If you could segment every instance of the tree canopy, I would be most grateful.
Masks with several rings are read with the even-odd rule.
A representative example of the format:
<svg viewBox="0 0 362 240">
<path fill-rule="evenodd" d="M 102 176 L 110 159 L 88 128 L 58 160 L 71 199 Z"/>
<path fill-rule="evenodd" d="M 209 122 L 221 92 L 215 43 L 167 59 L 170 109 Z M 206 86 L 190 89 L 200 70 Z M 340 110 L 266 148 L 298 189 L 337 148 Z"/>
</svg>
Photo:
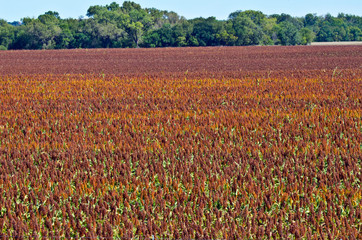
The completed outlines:
<svg viewBox="0 0 362 240">
<path fill-rule="evenodd" d="M 335 17 L 329 14 L 321 17 L 311 13 L 303 17 L 293 17 L 287 14 L 279 14 L 267 15 L 259 11 L 249 10 L 244 11 L 240 10 L 231 13 L 227 20 L 218 20 L 214 17 L 204 18 L 186 19 L 172 11 L 166 11 L 153 8 L 143 8 L 138 4 L 131 1 L 124 1 L 122 5 L 115 2 L 104 6 L 97 5 L 89 7 L 86 14 L 87 18 L 71 19 L 62 19 L 58 12 L 49 11 L 35 18 L 24 18 L 19 22 L 10 23 L 0 19 L 0 50 L 13 49 L 56 49 L 79 48 L 121 48 L 144 47 L 171 47 L 194 46 L 219 46 L 270 45 L 304 45 L 316 41 L 362 41 L 362 17 L 342 13 Z"/>
</svg>

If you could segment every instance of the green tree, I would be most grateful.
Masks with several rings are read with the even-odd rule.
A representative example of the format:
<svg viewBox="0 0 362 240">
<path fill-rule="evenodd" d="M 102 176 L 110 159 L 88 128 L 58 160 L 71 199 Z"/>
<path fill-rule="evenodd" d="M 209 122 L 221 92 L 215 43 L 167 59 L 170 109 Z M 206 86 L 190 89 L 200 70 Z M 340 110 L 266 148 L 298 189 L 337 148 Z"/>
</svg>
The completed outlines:
<svg viewBox="0 0 362 240">
<path fill-rule="evenodd" d="M 293 18 L 291 15 L 282 13 L 283 14 L 274 14 L 269 17 L 277 18 L 277 24 L 279 24 L 283 22 L 289 22 L 291 23 L 299 30 L 304 27 L 304 18 Z"/>
<path fill-rule="evenodd" d="M 223 31 L 223 24 L 214 17 L 210 17 L 206 19 L 204 18 L 200 18 L 194 19 L 190 22 L 194 25 L 193 26 L 192 36 L 196 38 L 200 46 L 213 46 L 222 45 L 219 41 L 221 35 Z"/>
<path fill-rule="evenodd" d="M 38 16 L 38 20 L 39 19 L 41 23 L 46 24 L 52 24 L 59 23 L 60 17 L 59 13 L 57 12 L 51 11 L 49 11 L 43 14 Z"/>
<path fill-rule="evenodd" d="M 73 33 L 73 38 L 69 43 L 69 48 L 92 48 L 92 40 L 91 35 L 84 33 L 75 33 L 74 35 Z"/>
<path fill-rule="evenodd" d="M 302 41 L 301 36 L 296 26 L 292 23 L 288 21 L 285 21 L 278 24 L 278 30 L 277 32 L 279 43 L 283 45 L 296 45 L 301 44 Z"/>
<path fill-rule="evenodd" d="M 299 33 L 301 37 L 301 41 L 300 43 L 304 45 L 310 44 L 313 40 L 314 40 L 315 36 L 314 32 L 310 29 L 305 27 L 306 28 L 302 28 L 299 32 Z"/>
<path fill-rule="evenodd" d="M 245 17 L 249 18 L 250 19 L 257 25 L 261 26 L 266 19 L 266 15 L 261 12 L 262 11 L 247 10 L 245 11 L 240 11 L 238 16 Z"/>
<path fill-rule="evenodd" d="M 60 27 L 58 26 L 56 22 L 48 21 L 49 20 L 46 15 L 44 19 L 48 19 L 46 23 L 44 23 L 39 19 L 25 18 L 22 20 L 24 24 L 16 28 L 15 35 L 15 41 L 11 48 L 20 49 L 51 49 L 56 47 L 55 39 L 60 35 L 61 31 Z"/>
<path fill-rule="evenodd" d="M 85 14 L 89 17 L 93 17 L 100 14 L 104 9 L 104 7 L 97 5 L 93 6 L 90 6 L 87 11 L 87 14 Z"/>
<path fill-rule="evenodd" d="M 329 42 L 334 41 L 345 41 L 349 40 L 348 37 L 348 27 L 346 22 L 344 22 L 343 18 L 336 18 L 329 14 L 325 15 L 324 20 L 321 24 L 320 29 L 316 37 L 317 41 L 321 41 L 321 42 L 325 41 Z"/>
<path fill-rule="evenodd" d="M 304 25 L 305 27 L 309 26 L 313 26 L 318 23 L 318 19 L 320 19 L 315 15 L 317 14 L 312 14 L 310 13 L 306 15 L 304 19 Z"/>
<path fill-rule="evenodd" d="M 11 44 L 13 43 L 15 35 L 14 36 L 15 27 L 9 24 L 4 20 L 1 20 L 0 18 L 0 46 L 2 46 L 2 49 L 8 49 Z"/>
<path fill-rule="evenodd" d="M 348 40 L 353 41 L 362 41 L 362 30 L 356 26 L 350 26 L 352 27 L 348 27 Z"/>
<path fill-rule="evenodd" d="M 128 13 L 134 10 L 140 11 L 144 9 L 141 8 L 141 5 L 131 1 L 124 1 L 121 8 L 124 12 L 128 12 Z"/>
<path fill-rule="evenodd" d="M 260 44 L 260 43 L 263 38 L 263 33 L 261 27 L 256 25 L 249 17 L 240 15 L 236 17 L 231 19 L 232 25 L 232 30 L 231 34 L 236 37 L 237 37 L 235 44 L 239 46 L 244 45 L 256 45 Z"/>
<path fill-rule="evenodd" d="M 141 8 L 140 5 L 133 2 L 125 1 L 121 8 L 124 13 L 122 20 L 122 25 L 129 37 L 136 47 L 139 47 L 139 45 L 142 41 L 142 37 L 144 33 L 150 31 L 153 24 L 153 20 L 146 10 Z"/>
<path fill-rule="evenodd" d="M 175 36 L 175 46 L 179 47 L 188 46 L 198 46 L 198 43 L 196 38 L 192 36 L 193 26 L 190 22 L 183 18 L 181 18 L 179 22 L 172 27 L 174 38 Z"/>
<path fill-rule="evenodd" d="M 266 45 L 274 45 L 277 40 L 277 36 L 276 38 L 277 32 L 276 34 L 277 22 L 276 24 L 277 20 L 276 18 L 269 17 L 271 18 L 266 18 L 262 21 L 261 26 L 263 33 L 262 39 L 261 40 L 261 44 Z"/>
<path fill-rule="evenodd" d="M 142 46 L 149 47 L 167 47 L 174 46 L 176 41 L 173 35 L 173 31 L 170 24 L 165 24 L 160 28 L 156 30 L 152 31 L 144 37 Z"/>
<path fill-rule="evenodd" d="M 236 42 L 238 38 L 232 34 L 228 33 L 225 29 L 216 34 L 216 38 L 219 44 L 225 46 L 231 46 L 235 45 L 235 41 Z"/>
<path fill-rule="evenodd" d="M 129 6 L 125 8 L 124 8 L 117 4 L 114 2 L 109 5 L 103 6 L 92 6 L 88 9 L 87 14 L 91 18 L 86 21 L 85 26 L 86 31 L 82 32 L 91 37 L 90 47 L 101 47 L 105 48 L 112 47 L 127 47 L 131 45 L 128 40 L 129 35 L 126 31 L 126 26 L 128 31 L 129 29 L 135 26 L 130 25 L 130 16 L 125 9 L 129 9 L 132 11 L 134 10 L 130 8 L 128 2 L 123 4 Z M 83 34 L 78 36 L 84 38 Z"/>
<path fill-rule="evenodd" d="M 86 14 L 89 18 L 69 19 L 61 19 L 58 12 L 49 11 L 36 18 L 22 18 L 22 24 L 10 24 L 0 19 L 0 45 L 2 49 L 41 49 L 64 48 L 135 47 L 199 46 L 234 45 L 264 45 L 279 44 L 288 45 L 307 44 L 314 40 L 319 41 L 361 41 L 362 17 L 340 13 L 336 18 L 329 14 L 322 16 L 317 16 L 311 13 L 301 18 L 291 16 L 287 14 L 275 14 L 268 16 L 261 12 L 252 10 L 236 11 L 230 14 L 227 21 L 220 21 L 213 17 L 188 20 L 171 11 L 159 10 L 155 8 L 143 8 L 137 3 L 130 1 L 124 1 L 122 5 L 114 2 L 104 6 L 97 5 L 89 7 Z"/>
<path fill-rule="evenodd" d="M 55 44 L 55 48 L 60 49 L 65 49 L 70 48 L 70 43 L 74 38 L 72 32 L 68 29 L 63 29 L 59 35 L 58 36 L 54 38 Z"/>
</svg>

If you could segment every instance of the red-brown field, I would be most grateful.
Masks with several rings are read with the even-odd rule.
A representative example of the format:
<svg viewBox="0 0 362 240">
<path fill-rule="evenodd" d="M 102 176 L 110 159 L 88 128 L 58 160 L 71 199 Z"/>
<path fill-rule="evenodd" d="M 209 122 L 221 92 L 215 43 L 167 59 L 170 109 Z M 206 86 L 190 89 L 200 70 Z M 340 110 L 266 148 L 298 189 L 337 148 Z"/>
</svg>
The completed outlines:
<svg viewBox="0 0 362 240">
<path fill-rule="evenodd" d="M 157 238 L 178 239 L 202 238 L 207 239 L 278 239 L 282 238 L 309 239 L 362 239 L 362 192 L 361 188 L 362 130 L 362 46 L 319 46 L 315 47 L 241 47 L 91 50 L 33 51 L 0 51 L 0 238 L 60 238 L 95 237 L 130 239 Z"/>
<path fill-rule="evenodd" d="M 131 77 L 139 77 L 144 78 L 148 76 L 161 77 L 187 77 L 197 78 L 202 77 L 206 78 L 225 77 L 239 78 L 249 76 L 268 77 L 291 76 L 290 72 L 304 77 L 313 77 L 317 74 L 330 76 L 334 69 L 346 71 L 351 70 L 361 74 L 362 46 L 300 46 L 288 47 L 272 46 L 270 47 L 221 47 L 187 48 L 143 49 L 102 49 L 38 51 L 0 51 L 0 74 L 14 74 L 18 75 L 39 74 L 79 74 L 100 73 Z"/>
</svg>

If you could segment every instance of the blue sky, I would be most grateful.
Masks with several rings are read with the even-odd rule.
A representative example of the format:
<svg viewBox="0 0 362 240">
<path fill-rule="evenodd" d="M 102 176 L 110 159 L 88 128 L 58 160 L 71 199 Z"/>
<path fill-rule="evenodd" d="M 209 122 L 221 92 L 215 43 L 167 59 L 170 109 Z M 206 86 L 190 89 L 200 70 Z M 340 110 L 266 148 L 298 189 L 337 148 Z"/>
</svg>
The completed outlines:
<svg viewBox="0 0 362 240">
<path fill-rule="evenodd" d="M 266 14 L 281 13 L 287 13 L 293 16 L 303 16 L 308 13 L 315 13 L 318 15 L 323 15 L 329 13 L 335 16 L 341 12 L 362 16 L 362 0 L 250 0 L 246 1 L 230 0 L 177 0 L 173 1 L 167 0 L 133 0 L 143 7 L 154 7 L 158 9 L 165 10 L 174 11 L 183 16 L 189 19 L 197 17 L 205 17 L 214 16 L 218 19 L 226 19 L 230 13 L 239 10 L 260 10 Z M 96 5 L 105 5 L 110 3 L 114 0 L 104 1 L 106 0 L 65 0 L 20 0 L 10 1 L 2 0 L 0 11 L 0 18 L 9 21 L 17 21 L 24 17 L 35 17 L 49 10 L 55 11 L 59 12 L 60 16 L 63 18 L 85 16 L 89 6 Z M 124 1 L 117 1 L 120 5 Z"/>
</svg>

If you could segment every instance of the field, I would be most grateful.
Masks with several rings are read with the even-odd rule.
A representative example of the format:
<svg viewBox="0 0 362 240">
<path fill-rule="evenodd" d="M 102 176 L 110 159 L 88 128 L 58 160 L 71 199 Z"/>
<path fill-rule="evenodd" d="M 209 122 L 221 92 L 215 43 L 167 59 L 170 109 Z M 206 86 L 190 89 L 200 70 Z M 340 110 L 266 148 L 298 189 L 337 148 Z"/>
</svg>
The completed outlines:
<svg viewBox="0 0 362 240">
<path fill-rule="evenodd" d="M 350 45 L 362 45 L 362 41 L 344 41 L 340 42 L 312 42 L 311 45 L 314 46 L 341 46 L 345 45 L 343 46 Z"/>
<path fill-rule="evenodd" d="M 362 239 L 362 233 L 362 161 L 362 46 L 299 46 L 295 47 L 240 47 L 92 50 L 28 51 L 0 51 L 0 238 L 74 238 L 78 237 L 128 239 L 192 239 L 196 238 L 213 239 L 321 239 Z"/>
</svg>

